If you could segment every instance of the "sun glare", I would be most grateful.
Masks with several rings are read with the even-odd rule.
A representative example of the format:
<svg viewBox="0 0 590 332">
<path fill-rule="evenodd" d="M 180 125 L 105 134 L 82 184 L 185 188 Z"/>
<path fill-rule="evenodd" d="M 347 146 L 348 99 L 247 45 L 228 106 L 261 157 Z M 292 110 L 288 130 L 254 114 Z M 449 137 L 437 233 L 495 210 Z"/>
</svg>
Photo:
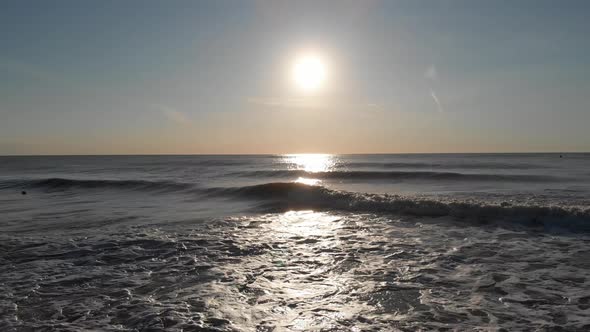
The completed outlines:
<svg viewBox="0 0 590 332">
<path fill-rule="evenodd" d="M 298 87 L 306 91 L 314 91 L 319 89 L 325 81 L 326 75 L 326 67 L 322 60 L 318 56 L 312 55 L 306 55 L 297 59 L 293 67 L 293 78 Z"/>
<path fill-rule="evenodd" d="M 330 171 L 334 166 L 335 162 L 333 156 L 328 154 L 293 154 L 291 155 L 285 155 L 286 162 L 292 164 L 294 169 L 303 170 L 307 172 L 313 173 L 320 172 L 325 172 Z"/>
<path fill-rule="evenodd" d="M 293 182 L 298 183 L 304 184 L 309 186 L 313 186 L 318 185 L 321 183 L 321 180 L 317 179 L 307 178 L 303 177 L 299 177 L 298 179 Z"/>
</svg>

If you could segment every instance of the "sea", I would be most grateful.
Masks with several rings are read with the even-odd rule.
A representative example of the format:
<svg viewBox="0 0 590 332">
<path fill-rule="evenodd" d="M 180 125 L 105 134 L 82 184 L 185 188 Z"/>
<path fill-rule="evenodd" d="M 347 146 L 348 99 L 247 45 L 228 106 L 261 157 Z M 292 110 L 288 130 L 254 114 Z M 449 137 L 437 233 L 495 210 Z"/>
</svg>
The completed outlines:
<svg viewBox="0 0 590 332">
<path fill-rule="evenodd" d="M 590 154 L 533 154 L 223 155 L 78 156 L 0 156 L 0 331 L 500 331 L 590 331 Z"/>
</svg>

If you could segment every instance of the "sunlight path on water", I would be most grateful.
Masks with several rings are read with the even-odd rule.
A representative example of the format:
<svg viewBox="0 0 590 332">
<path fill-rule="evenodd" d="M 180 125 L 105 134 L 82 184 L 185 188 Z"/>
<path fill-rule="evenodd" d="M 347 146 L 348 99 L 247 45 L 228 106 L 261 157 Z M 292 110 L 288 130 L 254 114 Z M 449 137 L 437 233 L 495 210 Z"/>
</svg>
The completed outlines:
<svg viewBox="0 0 590 332">
<path fill-rule="evenodd" d="M 336 156 L 327 154 L 294 154 L 290 155 L 284 155 L 284 163 L 289 164 L 291 169 L 303 170 L 307 172 L 325 172 L 333 170 L 336 163 Z"/>
<path fill-rule="evenodd" d="M 268 254 L 243 261 L 236 265 L 229 265 L 224 268 L 230 276 L 243 270 L 246 275 L 245 284 L 238 287 L 250 306 L 250 316 L 247 320 L 263 319 L 255 323 L 258 331 L 279 331 L 284 330 L 305 331 L 342 326 L 337 322 L 352 320 L 365 306 L 358 304 L 351 305 L 349 295 L 354 288 L 361 288 L 357 281 L 342 272 L 360 263 L 354 254 L 343 252 L 338 233 L 344 221 L 338 216 L 310 211 L 293 211 L 278 215 L 269 215 L 249 223 L 247 227 L 255 227 L 258 233 L 257 240 L 267 244 Z M 247 232 L 241 234 L 246 237 Z"/>
</svg>

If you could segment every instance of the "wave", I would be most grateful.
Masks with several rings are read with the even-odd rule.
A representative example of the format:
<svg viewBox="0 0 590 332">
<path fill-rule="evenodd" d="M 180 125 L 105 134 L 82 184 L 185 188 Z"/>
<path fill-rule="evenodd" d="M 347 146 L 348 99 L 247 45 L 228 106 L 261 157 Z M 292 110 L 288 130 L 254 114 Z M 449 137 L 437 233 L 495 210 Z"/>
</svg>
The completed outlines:
<svg viewBox="0 0 590 332">
<path fill-rule="evenodd" d="M 11 180 L 0 181 L 0 189 L 38 189 L 51 192 L 75 189 L 126 190 L 133 191 L 163 193 L 171 192 L 198 196 L 204 198 L 225 198 L 254 201 L 256 210 L 267 212 L 282 212 L 292 210 L 329 210 L 362 213 L 391 213 L 405 215 L 431 217 L 440 217 L 447 216 L 479 221 L 507 220 L 549 226 L 558 224 L 569 229 L 590 231 L 590 208 L 542 205 L 516 205 L 505 202 L 495 203 L 480 201 L 442 200 L 386 194 L 359 193 L 329 189 L 325 187 L 292 182 L 273 182 L 250 186 L 215 188 L 203 188 L 193 184 L 163 181 L 127 180 L 113 180 L 49 178 L 45 179 Z"/>
<path fill-rule="evenodd" d="M 446 163 L 435 162 L 431 163 L 423 162 L 351 162 L 340 165 L 342 167 L 360 168 L 365 167 L 390 169 L 402 168 L 425 169 L 432 169 L 434 168 L 445 169 L 511 169 L 516 170 L 521 169 L 525 170 L 532 169 L 547 168 L 547 166 L 532 164 L 516 163 L 512 164 L 510 163 L 488 162 L 452 162 Z"/>
<path fill-rule="evenodd" d="M 130 166 L 140 168 L 149 167 L 160 168 L 182 167 L 205 166 L 209 167 L 212 166 L 239 166 L 248 165 L 252 163 L 252 161 L 247 159 L 243 160 L 219 159 L 208 159 L 204 160 L 184 159 L 177 158 L 172 160 L 168 159 L 163 161 L 157 161 L 135 162 Z"/>
<path fill-rule="evenodd" d="M 8 189 L 12 188 L 33 189 L 39 189 L 51 191 L 61 191 L 71 189 L 120 189 L 151 192 L 152 191 L 167 192 L 185 190 L 190 189 L 193 185 L 183 183 L 164 181 L 128 180 L 78 179 L 54 178 L 48 178 L 46 179 L 12 180 L 0 182 L 0 188 Z"/>
<path fill-rule="evenodd" d="M 244 177 L 308 177 L 318 179 L 359 180 L 420 180 L 443 181 L 499 181 L 522 182 L 548 182 L 563 181 L 563 178 L 541 175 L 511 174 L 479 174 L 448 172 L 418 171 L 340 171 L 318 172 L 309 172 L 302 170 L 264 170 L 258 171 L 239 172 L 235 174 Z"/>
<path fill-rule="evenodd" d="M 482 202 L 477 203 L 456 201 L 446 201 L 391 195 L 359 193 L 332 190 L 321 186 L 312 186 L 299 183 L 288 183 L 279 182 L 233 188 L 215 188 L 206 190 L 210 195 L 231 196 L 244 199 L 255 200 L 261 203 L 258 207 L 268 212 L 280 212 L 292 210 L 337 210 L 364 213 L 392 213 L 405 215 L 431 217 L 440 217 L 447 216 L 459 218 L 467 218 L 479 221 L 506 220 L 523 222 L 534 225 L 556 226 L 579 230 L 590 231 L 590 209 L 573 208 L 556 206 L 514 205 L 507 203 L 493 204 Z"/>
</svg>

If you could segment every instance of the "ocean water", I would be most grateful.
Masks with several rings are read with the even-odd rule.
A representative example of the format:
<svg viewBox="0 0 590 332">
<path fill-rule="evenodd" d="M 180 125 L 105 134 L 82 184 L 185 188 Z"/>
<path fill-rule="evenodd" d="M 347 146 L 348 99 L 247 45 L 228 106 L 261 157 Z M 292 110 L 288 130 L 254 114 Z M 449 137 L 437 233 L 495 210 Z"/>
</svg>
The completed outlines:
<svg viewBox="0 0 590 332">
<path fill-rule="evenodd" d="M 590 154 L 442 154 L 438 155 L 272 155 L 256 156 L 86 156 L 0 157 L 0 331 L 503 331 L 590 331 Z"/>
</svg>

